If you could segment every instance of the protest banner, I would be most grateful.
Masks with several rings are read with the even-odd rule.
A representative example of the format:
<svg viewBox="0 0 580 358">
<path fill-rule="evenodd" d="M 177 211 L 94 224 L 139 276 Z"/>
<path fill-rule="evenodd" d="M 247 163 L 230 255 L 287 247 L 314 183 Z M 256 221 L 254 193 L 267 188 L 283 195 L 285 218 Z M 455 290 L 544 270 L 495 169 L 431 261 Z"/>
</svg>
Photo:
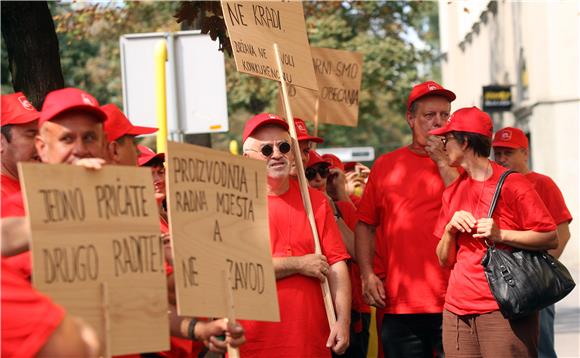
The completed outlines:
<svg viewBox="0 0 580 358">
<path fill-rule="evenodd" d="M 231 290 L 236 319 L 247 319 L 265 321 L 280 321 L 275 279 L 270 246 L 267 204 L 266 169 L 264 162 L 188 144 L 167 142 L 167 195 L 170 229 L 173 245 L 174 272 L 178 313 L 185 316 L 231 317 L 230 305 L 228 298 Z"/>
<path fill-rule="evenodd" d="M 288 98 L 287 84 L 317 90 L 317 86 L 305 25 L 302 2 L 280 2 L 276 1 L 252 2 L 242 1 L 236 2 L 222 0 L 221 4 L 238 71 L 278 81 L 283 94 L 284 107 L 288 121 L 294 156 L 300 159 L 300 154 L 292 112 Z M 308 191 L 308 184 L 304 175 L 304 169 L 301 161 L 295 161 L 298 175 L 301 194 L 314 239 L 315 253 L 320 254 L 321 248 Z M 336 321 L 336 317 L 330 292 L 328 281 L 321 282 L 322 294 L 329 325 L 332 329 Z"/>
<path fill-rule="evenodd" d="M 169 331 L 166 278 L 164 268 L 164 255 L 159 226 L 159 216 L 155 201 L 151 173 L 147 168 L 108 166 L 96 171 L 70 165 L 56 165 L 19 163 L 19 174 L 22 182 L 27 214 L 30 218 L 33 285 L 39 291 L 49 296 L 70 314 L 81 317 L 99 332 L 105 355 L 119 355 L 144 352 L 157 352 L 169 349 Z"/>
<path fill-rule="evenodd" d="M 359 97 L 362 75 L 362 68 L 363 60 L 362 53 L 324 48 L 311 47 L 311 52 L 318 85 L 318 91 L 292 86 L 288 89 L 290 102 L 295 116 L 307 120 L 316 121 L 315 125 L 322 123 L 356 127 L 358 123 Z"/>
<path fill-rule="evenodd" d="M 264 1 L 260 2 L 244 1 L 222 1 L 221 6 L 231 43 L 237 70 L 241 72 L 272 80 L 279 81 L 280 76 L 272 46 L 275 42 L 279 45 L 283 67 L 283 77 L 287 82 L 297 86 L 313 89 L 317 89 L 317 85 L 311 58 L 310 49 L 305 24 L 303 6 L 300 1 Z"/>
</svg>

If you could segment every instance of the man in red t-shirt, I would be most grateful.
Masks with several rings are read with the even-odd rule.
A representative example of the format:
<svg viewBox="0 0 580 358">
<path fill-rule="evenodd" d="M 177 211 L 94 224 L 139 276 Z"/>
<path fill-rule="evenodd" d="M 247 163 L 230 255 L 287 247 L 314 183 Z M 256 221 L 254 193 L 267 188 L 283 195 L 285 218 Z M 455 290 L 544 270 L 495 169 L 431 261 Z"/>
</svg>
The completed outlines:
<svg viewBox="0 0 580 358">
<path fill-rule="evenodd" d="M 359 222 L 356 228 L 356 256 L 361 272 L 364 297 L 367 303 L 377 307 L 377 322 L 385 355 L 393 357 L 422 357 L 442 354 L 441 327 L 443 306 L 449 271 L 441 268 L 434 253 L 439 239 L 432 234 L 440 209 L 443 190 L 458 176 L 457 170 L 449 167 L 440 139 L 429 135 L 429 131 L 444 125 L 450 114 L 451 102 L 456 98 L 455 94 L 431 80 L 413 87 L 408 99 L 406 119 L 412 131 L 413 140 L 410 145 L 381 156 L 373 166 L 359 206 Z"/>
<path fill-rule="evenodd" d="M 59 356 L 68 357 L 98 357 L 98 339 L 93 329 L 74 317 L 66 315 L 63 309 L 53 303 L 50 299 L 34 290 L 30 283 L 12 270 L 2 257 L 1 264 L 2 268 L 1 283 L 1 355 L 6 358 L 51 357 Z"/>
<path fill-rule="evenodd" d="M 34 139 L 38 132 L 38 120 L 40 113 L 35 109 L 22 92 L 11 94 L 1 96 L 1 145 L 0 149 L 1 153 L 1 178 L 0 182 L 1 192 L 1 200 L 3 201 L 12 194 L 20 191 L 20 185 L 18 179 L 17 162 L 35 161 L 38 160 L 34 143 Z"/>
<path fill-rule="evenodd" d="M 557 248 L 549 251 L 556 259 L 560 257 L 570 237 L 569 224 L 572 218 L 561 192 L 555 183 L 550 177 L 531 171 L 528 166 L 529 150 L 529 142 L 527 136 L 519 128 L 506 127 L 496 132 L 492 144 L 495 159 L 500 165 L 523 174 L 531 182 L 553 218 L 557 226 L 559 244 Z M 552 305 L 540 311 L 540 328 L 539 357 L 556 357 L 554 346 L 554 323 L 555 309 Z"/>
<path fill-rule="evenodd" d="M 349 272 L 351 281 L 352 297 L 351 324 L 351 332 L 350 345 L 343 357 L 366 357 L 368 351 L 370 318 L 370 308 L 364 301 L 360 276 L 360 270 L 353 254 L 353 260 L 348 260 Z M 357 209 L 347 193 L 346 185 L 345 168 L 341 160 L 336 156 L 332 154 L 323 154 L 322 159 L 330 163 L 329 172 L 326 182 L 326 191 L 328 195 L 332 200 L 337 210 L 335 216 L 341 217 L 352 236 L 358 221 Z M 345 241 L 345 236 L 343 233 L 343 241 Z M 352 244 L 354 247 L 354 239 Z"/>
<path fill-rule="evenodd" d="M 100 108 L 96 99 L 84 91 L 74 88 L 66 88 L 50 92 L 46 97 L 38 121 L 38 133 L 34 140 L 36 151 L 42 162 L 52 164 L 74 164 L 84 166 L 88 168 L 100 168 L 104 163 L 104 140 L 103 123 L 106 118 L 105 114 Z M 8 197 L 2 204 L 2 216 L 24 216 L 24 212 L 21 192 L 18 190 Z M 31 271 L 30 252 L 26 252 L 6 259 L 6 262 L 22 275 L 26 279 L 30 280 Z"/>
<path fill-rule="evenodd" d="M 276 115 L 263 113 L 255 116 L 246 123 L 243 135 L 243 151 L 245 156 L 266 162 L 267 173 L 268 209 L 272 255 L 277 284 L 277 289 L 280 314 L 280 322 L 242 321 L 246 330 L 247 342 L 240 351 L 242 357 L 330 357 L 330 350 L 340 354 L 347 349 L 349 341 L 350 307 L 350 283 L 345 260 L 349 258 L 343 244 L 330 207 L 324 195 L 313 189 L 309 189 L 315 221 L 323 254 L 315 254 L 314 242 L 297 181 L 290 179 L 291 164 L 293 159 L 287 123 Z M 320 283 L 328 278 L 337 317 L 337 321 L 330 330 L 325 311 Z"/>
</svg>

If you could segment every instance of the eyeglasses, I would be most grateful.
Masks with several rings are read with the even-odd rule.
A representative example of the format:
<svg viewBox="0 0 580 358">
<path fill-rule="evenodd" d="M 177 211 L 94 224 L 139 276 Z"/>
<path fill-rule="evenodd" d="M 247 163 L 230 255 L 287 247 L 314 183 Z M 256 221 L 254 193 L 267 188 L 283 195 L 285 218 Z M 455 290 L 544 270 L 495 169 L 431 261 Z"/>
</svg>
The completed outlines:
<svg viewBox="0 0 580 358">
<path fill-rule="evenodd" d="M 443 147 L 446 148 L 447 143 L 451 140 L 455 139 L 455 137 L 453 136 L 448 136 L 450 137 L 444 136 L 446 137 L 441 137 L 441 140 L 443 144 Z"/>
<path fill-rule="evenodd" d="M 325 166 L 321 166 L 317 167 L 312 167 L 306 168 L 305 173 L 306 178 L 310 181 L 314 179 L 318 173 L 321 177 L 323 179 L 327 178 L 329 174 L 329 167 Z"/>
<path fill-rule="evenodd" d="M 272 155 L 274 151 L 274 146 L 270 144 L 265 144 L 259 149 L 261 150 L 248 149 L 248 150 L 256 152 L 260 152 L 266 157 L 268 157 Z M 283 154 L 287 154 L 291 149 L 291 144 L 287 142 L 283 141 L 277 144 L 278 148 L 278 150 Z"/>
</svg>

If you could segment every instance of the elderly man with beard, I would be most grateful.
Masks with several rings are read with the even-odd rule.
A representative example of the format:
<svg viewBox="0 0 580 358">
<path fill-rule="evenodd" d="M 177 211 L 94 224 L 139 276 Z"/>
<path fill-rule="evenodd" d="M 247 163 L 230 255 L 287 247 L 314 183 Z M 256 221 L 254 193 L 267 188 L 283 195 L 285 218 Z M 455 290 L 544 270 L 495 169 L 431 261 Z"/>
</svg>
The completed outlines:
<svg viewBox="0 0 580 358">
<path fill-rule="evenodd" d="M 293 159 L 287 123 L 276 115 L 263 113 L 252 117 L 245 125 L 243 137 L 243 150 L 245 156 L 266 162 L 268 179 L 267 183 L 271 246 L 276 278 L 281 321 L 276 323 L 248 321 L 243 322 L 246 332 L 248 343 L 241 348 L 241 355 L 245 357 L 330 357 L 331 351 L 342 354 L 349 345 L 350 306 L 350 287 L 345 260 L 349 257 L 344 247 L 330 207 L 324 195 L 316 190 L 309 189 L 314 214 L 323 254 L 314 254 L 314 242 L 302 201 L 298 182 L 290 179 L 290 167 Z M 337 323 L 330 330 L 326 316 L 320 283 L 328 278 L 337 316 Z"/>
</svg>

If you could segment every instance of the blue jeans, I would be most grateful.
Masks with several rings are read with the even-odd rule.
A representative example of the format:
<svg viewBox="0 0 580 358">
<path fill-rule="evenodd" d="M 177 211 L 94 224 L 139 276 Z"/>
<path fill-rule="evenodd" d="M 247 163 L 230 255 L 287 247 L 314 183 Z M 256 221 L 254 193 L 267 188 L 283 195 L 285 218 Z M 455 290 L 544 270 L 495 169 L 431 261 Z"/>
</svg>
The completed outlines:
<svg viewBox="0 0 580 358">
<path fill-rule="evenodd" d="M 540 310 L 540 333 L 538 349 L 539 358 L 557 358 L 557 356 L 554 347 L 554 327 L 555 309 L 554 305 L 552 305 Z"/>
</svg>

